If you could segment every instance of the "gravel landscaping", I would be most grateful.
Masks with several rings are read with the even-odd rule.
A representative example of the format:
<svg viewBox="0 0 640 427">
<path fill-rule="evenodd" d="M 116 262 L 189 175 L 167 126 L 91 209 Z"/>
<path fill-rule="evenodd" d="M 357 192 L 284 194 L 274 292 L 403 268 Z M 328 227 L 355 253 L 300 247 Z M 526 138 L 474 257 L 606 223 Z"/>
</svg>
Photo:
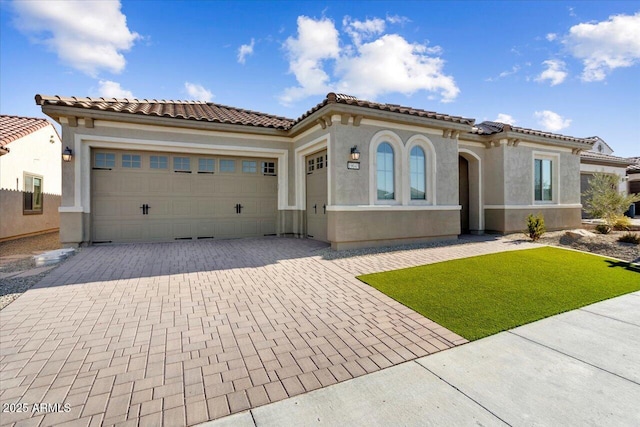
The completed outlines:
<svg viewBox="0 0 640 427">
<path fill-rule="evenodd" d="M 566 231 L 546 232 L 539 240 L 538 243 L 542 244 L 574 249 L 623 260 L 629 262 L 640 263 L 640 245 L 636 245 L 628 243 L 621 243 L 616 240 L 626 232 L 618 231 L 614 231 L 606 235 L 593 233 L 593 235 L 579 238 L 573 238 L 566 235 Z M 505 236 L 507 238 L 514 240 L 530 240 L 522 234 L 518 233 Z"/>
</svg>

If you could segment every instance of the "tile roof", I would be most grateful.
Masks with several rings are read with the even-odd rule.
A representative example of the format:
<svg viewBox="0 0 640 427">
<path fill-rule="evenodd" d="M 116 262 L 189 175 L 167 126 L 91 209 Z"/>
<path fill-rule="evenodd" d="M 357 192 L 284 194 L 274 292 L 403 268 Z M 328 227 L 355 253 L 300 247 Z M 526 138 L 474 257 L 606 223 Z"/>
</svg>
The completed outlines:
<svg viewBox="0 0 640 427">
<path fill-rule="evenodd" d="M 596 162 L 611 163 L 620 164 L 621 166 L 625 166 L 633 164 L 634 162 L 633 160 L 607 154 L 590 151 L 584 151 L 580 153 L 581 158 L 587 161 Z"/>
<path fill-rule="evenodd" d="M 520 127 L 498 122 L 488 121 L 484 121 L 474 126 L 472 133 L 483 135 L 489 135 L 501 132 L 505 130 L 513 132 L 565 141 L 572 142 L 586 143 L 592 145 L 597 139 L 597 137 L 578 138 L 569 136 Z"/>
<path fill-rule="evenodd" d="M 4 147 L 11 142 L 28 135 L 51 124 L 46 119 L 14 116 L 8 115 L 0 115 L 0 147 Z"/>
<path fill-rule="evenodd" d="M 345 94 L 337 94 L 330 92 L 323 101 L 303 114 L 300 118 L 296 120 L 296 124 L 316 111 L 328 104 L 336 103 L 362 107 L 370 109 L 386 111 L 414 116 L 429 118 L 457 123 L 471 125 L 475 122 L 475 119 L 449 115 L 410 107 L 403 106 L 396 104 L 386 104 L 373 102 L 364 100 Z"/>
<path fill-rule="evenodd" d="M 277 116 L 238 108 L 200 101 L 184 101 L 137 99 L 91 98 L 67 97 L 36 95 L 36 103 L 42 106 L 47 105 L 62 106 L 104 111 L 150 116 L 174 118 L 220 123 L 235 124 L 278 129 L 289 129 L 293 123 L 292 119 Z"/>
<path fill-rule="evenodd" d="M 640 173 L 640 157 L 630 157 L 632 158 L 628 158 L 628 159 L 631 163 L 627 168 L 627 173 L 630 174 Z"/>
</svg>

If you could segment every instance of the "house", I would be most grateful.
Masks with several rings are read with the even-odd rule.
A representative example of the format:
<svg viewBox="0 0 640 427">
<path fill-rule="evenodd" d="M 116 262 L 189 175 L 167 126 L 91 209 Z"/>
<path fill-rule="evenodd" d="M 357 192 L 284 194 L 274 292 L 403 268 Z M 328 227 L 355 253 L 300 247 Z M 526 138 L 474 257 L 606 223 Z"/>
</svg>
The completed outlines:
<svg viewBox="0 0 640 427">
<path fill-rule="evenodd" d="M 59 216 L 58 209 L 60 205 L 62 185 L 61 176 L 61 140 L 56 130 L 50 122 L 44 119 L 4 115 L 0 116 L 0 241 L 36 234 L 54 231 L 59 229 Z"/>
<path fill-rule="evenodd" d="M 107 242 L 157 241 L 280 235 L 306 237 L 329 242 L 337 249 L 456 238 L 462 233 L 513 232 L 523 231 L 528 213 L 543 213 L 548 230 L 580 226 L 580 153 L 593 147 L 594 138 L 578 138 L 491 122 L 476 124 L 474 119 L 396 105 L 371 102 L 330 92 L 323 100 L 296 120 L 207 102 L 63 97 L 35 95 L 43 112 L 62 125 L 63 145 L 70 147 L 74 158 L 63 166 L 63 193 L 61 211 L 61 240 L 68 245 Z"/>
<path fill-rule="evenodd" d="M 633 163 L 629 159 L 616 156 L 613 155 L 613 150 L 605 141 L 598 137 L 594 137 L 595 142 L 592 148 L 580 153 L 580 179 L 581 201 L 584 206 L 584 194 L 589 188 L 589 181 L 593 176 L 594 173 L 604 173 L 618 176 L 620 178 L 618 192 L 627 193 L 628 189 L 626 173 L 627 167 Z M 582 218 L 588 218 L 587 212 L 582 211 Z"/>
</svg>

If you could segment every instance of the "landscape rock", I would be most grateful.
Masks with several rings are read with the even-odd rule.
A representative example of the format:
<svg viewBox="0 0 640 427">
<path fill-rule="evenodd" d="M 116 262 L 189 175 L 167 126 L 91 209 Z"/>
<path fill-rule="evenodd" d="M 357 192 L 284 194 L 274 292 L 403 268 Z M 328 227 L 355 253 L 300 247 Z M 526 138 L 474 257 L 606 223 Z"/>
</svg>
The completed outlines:
<svg viewBox="0 0 640 427">
<path fill-rule="evenodd" d="M 565 232 L 565 236 L 575 239 L 579 239 L 585 237 L 594 237 L 596 234 L 587 230 L 581 229 L 576 229 L 574 230 L 569 230 Z"/>
</svg>

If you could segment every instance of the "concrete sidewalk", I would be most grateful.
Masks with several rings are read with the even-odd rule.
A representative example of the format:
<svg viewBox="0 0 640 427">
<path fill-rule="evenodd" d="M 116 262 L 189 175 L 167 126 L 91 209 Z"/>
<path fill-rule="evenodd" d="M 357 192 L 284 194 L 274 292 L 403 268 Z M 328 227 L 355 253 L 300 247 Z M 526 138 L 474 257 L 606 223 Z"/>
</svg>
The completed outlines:
<svg viewBox="0 0 640 427">
<path fill-rule="evenodd" d="M 203 424 L 208 427 L 235 426 L 261 426 L 407 425 L 563 425 L 640 426 L 640 291 L 536 322 L 443 352 L 428 356 L 339 384 Z"/>
</svg>

